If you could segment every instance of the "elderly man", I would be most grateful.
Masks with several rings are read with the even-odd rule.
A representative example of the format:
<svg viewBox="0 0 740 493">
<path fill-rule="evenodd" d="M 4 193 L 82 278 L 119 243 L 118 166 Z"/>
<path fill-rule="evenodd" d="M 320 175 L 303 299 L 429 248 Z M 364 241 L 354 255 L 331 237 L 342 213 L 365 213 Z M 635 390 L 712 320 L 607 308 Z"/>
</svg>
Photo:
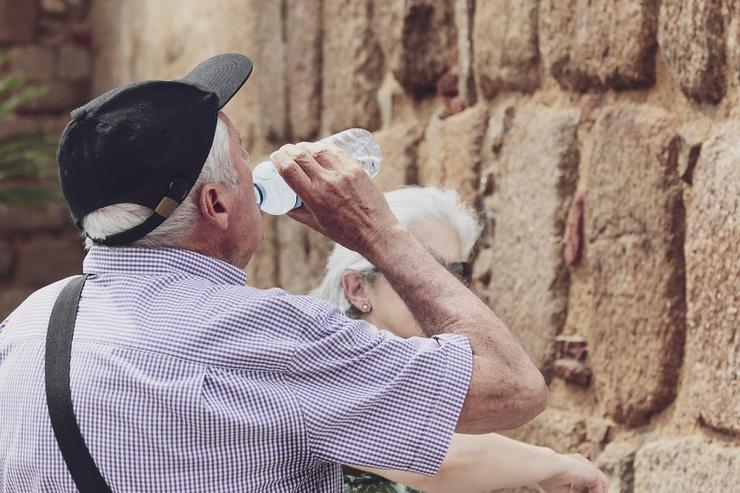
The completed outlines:
<svg viewBox="0 0 740 493">
<path fill-rule="evenodd" d="M 444 458 L 453 430 L 476 433 L 517 427 L 544 409 L 548 394 L 541 375 L 504 324 L 435 260 L 391 214 L 382 194 L 354 161 L 340 150 L 308 144 L 284 147 L 270 157 L 279 171 L 306 205 L 290 215 L 337 242 L 359 252 L 379 267 L 411 308 L 428 338 L 399 338 L 359 320 L 349 320 L 328 304 L 311 298 L 249 287 L 243 270 L 261 242 L 261 221 L 254 194 L 248 155 L 229 119 L 220 110 L 251 75 L 252 63 L 243 55 L 224 54 L 205 61 L 181 80 L 139 82 L 119 87 L 74 110 L 59 144 L 60 183 L 69 207 L 89 246 L 82 276 L 61 280 L 34 293 L 0 325 L 0 491 L 178 491 L 282 491 L 333 492 L 341 490 L 340 464 L 433 475 Z"/>
</svg>

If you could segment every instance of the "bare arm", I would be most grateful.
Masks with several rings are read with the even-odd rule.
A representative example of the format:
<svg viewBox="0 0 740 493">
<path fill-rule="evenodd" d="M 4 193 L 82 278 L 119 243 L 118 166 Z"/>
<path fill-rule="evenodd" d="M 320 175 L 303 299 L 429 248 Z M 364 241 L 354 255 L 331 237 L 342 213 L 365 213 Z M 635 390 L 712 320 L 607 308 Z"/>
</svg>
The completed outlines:
<svg viewBox="0 0 740 493">
<path fill-rule="evenodd" d="M 360 253 L 380 268 L 411 310 L 427 336 L 445 333 L 467 335 L 473 349 L 473 375 L 458 423 L 458 431 L 481 433 L 517 427 L 527 422 L 544 409 L 547 399 L 547 389 L 541 374 L 509 330 L 492 311 L 436 261 L 429 253 L 393 216 L 382 194 L 372 181 L 352 159 L 338 149 L 308 144 L 299 146 L 285 146 L 271 157 L 281 175 L 302 198 L 307 207 L 292 213 L 291 217 L 312 227 L 337 242 Z"/>
<path fill-rule="evenodd" d="M 357 466 L 352 467 L 379 475 L 389 479 L 429 493 L 455 493 L 459 491 L 478 492 L 527 486 L 538 484 L 548 493 L 571 492 L 571 486 L 578 488 L 587 487 L 590 493 L 606 493 L 606 478 L 589 460 L 577 454 L 567 455 L 559 454 L 550 449 L 519 442 L 496 434 L 476 435 L 455 434 L 443 463 L 437 475 L 431 477 L 407 472 L 375 469 Z"/>
</svg>

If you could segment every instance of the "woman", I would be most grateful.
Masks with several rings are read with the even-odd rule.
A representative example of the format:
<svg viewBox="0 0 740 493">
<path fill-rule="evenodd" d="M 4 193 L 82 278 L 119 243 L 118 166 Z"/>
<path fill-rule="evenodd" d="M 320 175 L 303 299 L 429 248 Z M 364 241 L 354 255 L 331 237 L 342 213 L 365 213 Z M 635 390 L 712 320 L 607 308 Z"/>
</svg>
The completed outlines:
<svg viewBox="0 0 740 493">
<path fill-rule="evenodd" d="M 606 479 L 587 459 L 577 454 L 563 455 L 546 448 L 525 444 L 496 434 L 480 435 L 454 434 L 447 455 L 436 476 L 430 477 L 404 472 L 345 466 L 345 492 L 396 492 L 413 491 L 404 484 L 423 491 L 473 492 L 537 484 L 549 493 L 569 492 L 571 487 L 588 487 L 590 493 L 606 493 Z M 394 214 L 437 259 L 463 282 L 467 282 L 469 269 L 466 261 L 480 233 L 480 227 L 472 211 L 461 203 L 457 193 L 450 190 L 410 187 L 386 193 L 386 198 Z M 424 336 L 421 329 L 406 305 L 379 271 L 358 253 L 336 245 L 328 261 L 325 275 L 319 287 L 310 294 L 337 304 L 349 317 L 360 318 L 402 337 Z"/>
</svg>

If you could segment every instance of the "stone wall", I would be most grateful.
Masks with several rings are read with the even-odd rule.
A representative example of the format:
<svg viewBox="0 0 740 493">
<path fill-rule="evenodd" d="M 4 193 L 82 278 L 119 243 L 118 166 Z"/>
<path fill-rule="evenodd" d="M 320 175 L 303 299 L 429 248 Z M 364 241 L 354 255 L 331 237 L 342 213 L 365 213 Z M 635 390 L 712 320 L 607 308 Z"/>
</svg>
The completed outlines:
<svg viewBox="0 0 740 493">
<path fill-rule="evenodd" d="M 56 141 L 68 119 L 68 112 L 89 99 L 92 79 L 92 49 L 88 18 L 90 2 L 85 0 L 0 0 L 0 53 L 8 55 L 11 59 L 4 73 L 21 72 L 30 85 L 43 87 L 46 91 L 41 97 L 22 106 L 11 118 L 0 120 L 0 139 L 16 135 L 44 133 Z M 58 279 L 81 272 L 82 247 L 65 205 L 59 202 L 37 210 L 0 207 L 0 318 L 3 318 L 34 290 Z M 50 161 L 49 166 L 56 168 L 56 164 Z"/>
<path fill-rule="evenodd" d="M 740 41 L 740 3 L 734 0 L 363 0 L 222 0 L 217 3 L 194 0 L 101 0 L 93 3 L 94 94 L 132 79 L 180 77 L 203 58 L 224 51 L 244 52 L 256 61 L 252 79 L 226 109 L 242 133 L 255 163 L 281 143 L 310 139 L 355 125 L 375 131 L 386 156 L 378 181 L 385 190 L 408 184 L 435 184 L 454 187 L 479 210 L 486 227 L 475 257 L 474 281 L 496 310 L 518 334 L 549 380 L 552 401 L 547 412 L 511 435 L 563 451 L 579 451 L 593 457 L 612 478 L 612 492 L 664 492 L 733 491 L 740 476 L 740 340 L 738 315 L 740 275 Z M 283 218 L 266 218 L 265 240 L 248 273 L 257 287 L 279 286 L 303 293 L 318 280 L 329 245 L 324 239 Z"/>
</svg>

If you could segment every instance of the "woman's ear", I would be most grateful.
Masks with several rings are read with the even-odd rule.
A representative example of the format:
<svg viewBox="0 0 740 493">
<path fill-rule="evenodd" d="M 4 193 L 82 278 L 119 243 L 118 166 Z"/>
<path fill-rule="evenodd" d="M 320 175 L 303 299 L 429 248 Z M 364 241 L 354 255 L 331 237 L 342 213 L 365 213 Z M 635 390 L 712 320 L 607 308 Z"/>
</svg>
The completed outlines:
<svg viewBox="0 0 740 493">
<path fill-rule="evenodd" d="M 217 183 L 206 183 L 202 188 L 199 195 L 199 209 L 202 216 L 211 225 L 223 230 L 228 229 L 229 221 L 230 203 L 227 196 L 229 191 L 223 184 Z"/>
<path fill-rule="evenodd" d="M 369 311 L 368 307 L 371 307 L 370 301 L 366 287 L 366 281 L 364 277 L 360 272 L 353 270 L 346 270 L 342 273 L 341 280 L 341 284 L 346 297 L 355 308 L 362 312 L 367 312 Z"/>
</svg>

